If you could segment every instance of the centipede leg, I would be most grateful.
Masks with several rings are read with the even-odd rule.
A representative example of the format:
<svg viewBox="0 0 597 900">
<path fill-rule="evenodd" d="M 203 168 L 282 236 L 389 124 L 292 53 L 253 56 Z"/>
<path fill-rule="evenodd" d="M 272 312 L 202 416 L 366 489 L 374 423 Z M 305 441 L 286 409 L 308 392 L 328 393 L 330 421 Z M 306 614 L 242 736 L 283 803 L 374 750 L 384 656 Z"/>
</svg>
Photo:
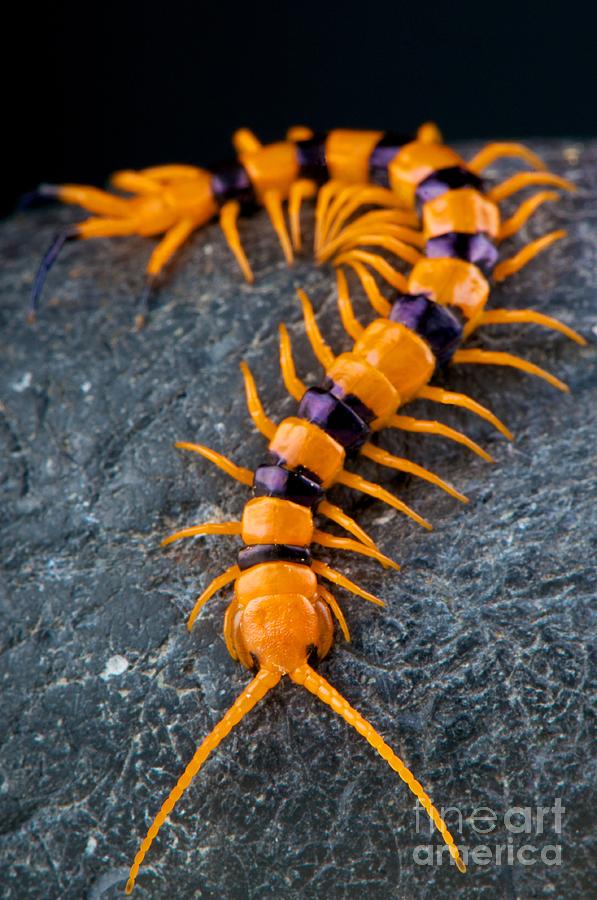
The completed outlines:
<svg viewBox="0 0 597 900">
<path fill-rule="evenodd" d="M 193 452 L 207 459 L 235 480 L 248 486 L 253 486 L 254 473 L 250 470 L 246 468 L 238 466 L 226 457 L 211 449 L 203 445 L 183 441 L 175 442 L 175 447 Z"/>
<path fill-rule="evenodd" d="M 285 386 L 290 395 L 299 403 L 307 389 L 305 384 L 300 380 L 296 374 L 296 369 L 289 335 L 286 327 L 283 322 L 279 327 L 280 359 L 280 365 Z"/>
<path fill-rule="evenodd" d="M 265 208 L 268 213 L 273 227 L 278 237 L 288 265 L 292 265 L 294 258 L 292 246 L 290 238 L 284 217 L 282 202 L 282 196 L 279 191 L 271 189 L 264 192 L 262 200 Z"/>
<path fill-rule="evenodd" d="M 315 355 L 324 369 L 327 370 L 334 364 L 335 357 L 329 345 L 325 342 L 317 324 L 313 307 L 307 295 L 302 289 L 298 289 L 297 293 L 302 306 L 304 320 L 306 333 Z"/>
<path fill-rule="evenodd" d="M 307 179 L 300 179 L 291 186 L 288 199 L 288 207 L 292 241 L 293 246 L 296 251 L 300 251 L 302 244 L 300 218 L 302 204 L 304 200 L 312 197 L 316 194 L 317 186 L 315 182 Z"/>
<path fill-rule="evenodd" d="M 338 305 L 343 326 L 348 335 L 356 342 L 362 334 L 364 329 L 360 322 L 356 319 L 349 293 L 345 274 L 341 269 L 337 269 L 337 283 Z"/>
<path fill-rule="evenodd" d="M 405 276 L 390 265 L 383 257 L 365 250 L 359 249 L 353 249 L 352 251 L 342 254 L 334 260 L 334 265 L 348 264 L 352 265 L 354 260 L 366 264 L 383 277 L 385 281 L 397 290 L 401 292 L 408 292 L 408 282 Z"/>
<path fill-rule="evenodd" d="M 368 270 L 365 265 L 353 257 L 354 254 L 344 254 L 341 260 L 334 261 L 337 263 L 341 262 L 351 267 L 359 279 L 367 297 L 375 311 L 383 318 L 387 318 L 391 310 L 391 304 L 382 295 L 373 276 Z"/>
<path fill-rule="evenodd" d="M 157 246 L 152 253 L 146 270 L 147 276 L 145 287 L 138 301 L 135 323 L 137 329 L 143 328 L 146 320 L 150 297 L 160 273 L 176 252 L 185 242 L 196 227 L 196 222 L 192 219 L 183 219 L 171 228 Z"/>
<path fill-rule="evenodd" d="M 518 158 L 527 162 L 534 168 L 538 170 L 545 170 L 545 165 L 538 155 L 522 144 L 509 142 L 495 142 L 487 145 L 478 152 L 467 164 L 467 168 L 478 174 L 498 159 L 505 158 Z"/>
<path fill-rule="evenodd" d="M 544 203 L 549 201 L 554 202 L 560 200 L 560 195 L 553 191 L 540 191 L 523 201 L 512 216 L 506 220 L 501 224 L 497 239 L 500 242 L 517 233 L 540 206 Z"/>
<path fill-rule="evenodd" d="M 466 435 L 450 427 L 436 421 L 430 420 L 423 420 L 401 415 L 396 415 L 391 417 L 389 423 L 389 427 L 393 427 L 398 429 L 418 433 L 422 433 L 443 436 L 463 445 L 488 462 L 494 462 L 493 457 L 475 442 Z"/>
<path fill-rule="evenodd" d="M 238 535 L 242 533 L 242 523 L 238 520 L 218 523 L 204 523 L 200 525 L 188 527 L 180 530 L 169 535 L 161 541 L 161 546 L 164 547 L 180 540 L 200 535 Z"/>
<path fill-rule="evenodd" d="M 506 366 L 515 368 L 543 379 L 556 388 L 564 392 L 569 392 L 568 386 L 563 382 L 545 370 L 521 358 L 511 354 L 502 352 L 492 352 L 475 349 L 457 351 L 452 359 L 455 364 L 485 364 Z"/>
<path fill-rule="evenodd" d="M 324 516 L 346 530 L 360 541 L 368 546 L 377 549 L 377 546 L 371 537 L 349 516 L 339 507 L 330 503 L 326 500 L 322 500 L 319 505 L 317 511 Z"/>
<path fill-rule="evenodd" d="M 188 630 L 191 631 L 194 622 L 203 606 L 209 601 L 213 595 L 228 584 L 236 580 L 240 575 L 241 571 L 238 565 L 233 565 L 226 570 L 220 575 L 213 579 L 206 589 L 200 594 L 196 601 L 187 623 Z"/>
<path fill-rule="evenodd" d="M 241 270 L 246 280 L 251 284 L 254 280 L 254 276 L 241 242 L 237 223 L 240 212 L 240 204 L 235 200 L 231 200 L 223 205 L 220 212 L 220 226 L 230 249 L 234 255 Z"/>
<path fill-rule="evenodd" d="M 315 573 L 350 592 L 379 606 L 385 606 L 384 602 L 374 595 L 365 590 L 340 573 L 319 560 L 312 561 L 312 568 Z"/>
<path fill-rule="evenodd" d="M 555 187 L 574 193 L 577 189 L 574 183 L 550 172 L 542 171 L 540 172 L 520 172 L 512 176 L 494 187 L 488 192 L 487 197 L 494 202 L 498 203 L 517 192 L 529 186 L 542 185 L 547 185 Z"/>
<path fill-rule="evenodd" d="M 43 185 L 45 195 L 49 196 L 51 191 L 54 191 L 54 196 L 63 203 L 79 206 L 91 213 L 102 216 L 124 218 L 130 215 L 130 200 L 122 198 L 101 189 L 82 185 L 67 184 L 57 186 Z"/>
<path fill-rule="evenodd" d="M 379 562 L 386 568 L 392 568 L 398 571 L 401 567 L 388 557 L 377 550 L 361 543 L 350 539 L 344 538 L 316 529 L 313 533 L 313 541 L 327 548 L 345 550 L 372 558 Z"/>
<path fill-rule="evenodd" d="M 458 491 L 434 473 L 410 461 L 387 452 L 376 446 L 370 443 L 365 443 L 361 450 L 361 454 L 379 464 L 401 471 L 411 474 L 437 486 L 455 498 L 463 502 L 468 502 L 467 496 Z"/>
<path fill-rule="evenodd" d="M 136 171 L 130 170 L 122 170 L 113 174 L 110 178 L 110 182 L 113 187 L 120 190 L 134 194 L 150 196 L 162 192 L 162 186 L 158 180 Z"/>
<path fill-rule="evenodd" d="M 403 513 L 428 530 L 432 530 L 431 524 L 412 509 L 409 506 L 379 485 L 375 484 L 364 479 L 360 476 L 354 473 L 343 470 L 337 477 L 337 482 L 368 495 L 385 503 Z"/>
<path fill-rule="evenodd" d="M 343 613 L 333 594 L 320 584 L 318 587 L 318 594 L 329 606 L 339 625 L 344 637 L 347 642 L 351 641 L 350 633 Z"/>
<path fill-rule="evenodd" d="M 266 415 L 262 405 L 254 379 L 248 365 L 243 361 L 240 365 L 244 380 L 248 411 L 257 429 L 269 440 L 273 438 L 276 432 L 277 428 L 276 424 Z"/>
<path fill-rule="evenodd" d="M 513 436 L 509 429 L 486 407 L 464 394 L 449 391 L 436 387 L 426 385 L 419 389 L 415 398 L 425 399 L 447 405 L 451 405 L 463 408 L 475 413 L 481 418 L 489 422 L 509 440 L 513 440 Z"/>
<path fill-rule="evenodd" d="M 524 310 L 497 309 L 484 312 L 479 318 L 477 327 L 494 324 L 508 324 L 523 323 L 536 324 L 558 332 L 564 335 L 581 346 L 586 346 L 587 342 L 583 336 L 557 319 L 530 309 Z"/>
<path fill-rule="evenodd" d="M 568 233 L 564 230 L 556 230 L 537 239 L 531 242 L 524 247 L 513 256 L 500 262 L 495 268 L 493 272 L 493 279 L 497 282 L 501 282 L 515 273 L 519 271 L 531 261 L 534 257 L 557 241 L 565 237 Z"/>
<path fill-rule="evenodd" d="M 263 145 L 252 131 L 246 128 L 240 128 L 233 135 L 232 142 L 235 150 L 238 155 L 249 154 L 259 150 Z"/>
</svg>

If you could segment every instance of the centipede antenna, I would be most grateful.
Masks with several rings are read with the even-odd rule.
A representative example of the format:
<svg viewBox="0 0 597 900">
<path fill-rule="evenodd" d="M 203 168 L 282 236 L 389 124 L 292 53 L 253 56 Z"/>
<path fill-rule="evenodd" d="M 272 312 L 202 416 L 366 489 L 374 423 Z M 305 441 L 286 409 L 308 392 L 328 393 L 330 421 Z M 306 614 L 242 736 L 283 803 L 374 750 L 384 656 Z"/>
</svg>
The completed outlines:
<svg viewBox="0 0 597 900">
<path fill-rule="evenodd" d="M 363 737 L 401 778 L 417 798 L 442 836 L 459 870 L 463 873 L 467 870 L 453 838 L 441 816 L 428 795 L 412 773 L 368 721 L 363 718 L 333 686 L 308 665 L 304 664 L 289 674 L 294 682 L 304 687 L 330 708 Z"/>
<path fill-rule="evenodd" d="M 35 321 L 39 308 L 41 295 L 46 278 L 51 268 L 55 262 L 65 244 L 70 241 L 77 239 L 79 235 L 78 225 L 66 227 L 56 235 L 42 259 L 33 284 L 27 318 L 31 324 Z"/>
<path fill-rule="evenodd" d="M 24 211 L 33 207 L 45 205 L 56 201 L 59 196 L 59 186 L 50 184 L 40 184 L 37 188 L 22 195 L 17 202 L 17 211 Z"/>
<path fill-rule="evenodd" d="M 199 746 L 190 762 L 158 812 L 141 844 L 130 870 L 125 890 L 127 895 L 132 893 L 140 867 L 155 838 L 171 812 L 209 756 L 232 730 L 266 695 L 280 680 L 282 674 L 261 669 Z"/>
</svg>

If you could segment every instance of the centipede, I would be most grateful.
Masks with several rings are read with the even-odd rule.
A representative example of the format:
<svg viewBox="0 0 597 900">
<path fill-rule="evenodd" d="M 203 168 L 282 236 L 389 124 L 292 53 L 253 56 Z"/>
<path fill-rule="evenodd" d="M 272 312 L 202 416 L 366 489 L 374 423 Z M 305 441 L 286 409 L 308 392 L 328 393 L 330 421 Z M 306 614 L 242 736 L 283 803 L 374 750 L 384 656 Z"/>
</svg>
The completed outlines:
<svg viewBox="0 0 597 900">
<path fill-rule="evenodd" d="M 224 637 L 229 654 L 254 674 L 251 681 L 203 741 L 156 815 L 132 863 L 125 892 L 132 893 L 142 864 L 159 831 L 212 752 L 285 676 L 327 705 L 373 747 L 416 796 L 443 839 L 458 870 L 467 870 L 457 845 L 429 794 L 377 731 L 313 666 L 332 650 L 335 622 L 346 641 L 351 637 L 343 611 L 323 580 L 381 607 L 383 601 L 316 557 L 315 546 L 370 556 L 386 568 L 399 568 L 348 513 L 329 499 L 329 491 L 338 484 L 382 502 L 428 529 L 432 525 L 394 494 L 346 466 L 360 454 L 378 465 L 419 477 L 464 503 L 468 498 L 434 472 L 380 448 L 371 438 L 384 429 L 435 435 L 455 441 L 489 462 L 493 458 L 467 435 L 441 423 L 404 415 L 401 408 L 419 399 L 462 408 L 482 418 L 509 440 L 512 432 L 492 411 L 469 396 L 432 385 L 436 373 L 450 365 L 488 364 L 506 366 L 537 376 L 563 392 L 569 388 L 558 377 L 517 355 L 461 346 L 483 325 L 530 323 L 557 331 L 582 346 L 586 340 L 563 322 L 533 310 L 487 309 L 491 284 L 510 277 L 566 233 L 561 230 L 550 232 L 500 262 L 497 244 L 515 235 L 542 204 L 559 198 L 554 190 L 541 190 L 523 202 L 510 218 L 502 219 L 499 203 L 524 188 L 539 185 L 571 191 L 574 185 L 549 171 L 530 150 L 516 143 L 491 143 L 467 163 L 443 143 L 435 126 L 426 124 L 414 136 L 341 130 L 318 135 L 301 128 L 290 129 L 285 142 L 264 147 L 244 128 L 234 138 L 239 161 L 215 172 L 177 166 L 116 174 L 112 186 L 135 194 L 131 200 L 77 185 L 46 189 L 46 193 L 98 215 L 58 236 L 44 258 L 33 288 L 30 314 L 37 312 L 43 279 L 67 239 L 133 234 L 166 234 L 151 255 L 136 324 L 144 323 L 155 279 L 186 238 L 220 210 L 220 224 L 246 280 L 254 278 L 237 229 L 242 206 L 256 200 L 266 208 L 288 263 L 302 246 L 300 211 L 303 201 L 316 195 L 315 260 L 335 266 L 339 316 L 353 347 L 336 356 L 321 333 L 313 306 L 305 291 L 298 291 L 307 338 L 326 375 L 321 385 L 308 387 L 298 376 L 287 327 L 279 325 L 280 365 L 285 388 L 298 405 L 296 414 L 276 423 L 265 412 L 252 371 L 241 363 L 248 410 L 254 426 L 268 441 L 268 456 L 253 472 L 205 445 L 180 440 L 175 446 L 203 457 L 253 492 L 239 521 L 193 524 L 166 537 L 163 546 L 204 535 L 237 535 L 243 543 L 234 564 L 213 579 L 196 600 L 187 622 L 190 630 L 204 607 L 217 593 L 232 586 L 234 594 L 224 616 Z M 527 161 L 536 171 L 520 172 L 490 189 L 480 175 L 488 165 L 507 155 Z M 349 292 L 348 270 L 356 275 L 377 317 L 365 326 L 357 319 Z M 319 529 L 315 516 L 327 519 L 352 536 L 344 537 Z M 408 275 L 393 266 L 379 250 L 411 266 Z M 375 276 L 394 292 L 390 302 Z M 285 223 L 283 202 L 288 201 L 290 228 Z"/>
</svg>

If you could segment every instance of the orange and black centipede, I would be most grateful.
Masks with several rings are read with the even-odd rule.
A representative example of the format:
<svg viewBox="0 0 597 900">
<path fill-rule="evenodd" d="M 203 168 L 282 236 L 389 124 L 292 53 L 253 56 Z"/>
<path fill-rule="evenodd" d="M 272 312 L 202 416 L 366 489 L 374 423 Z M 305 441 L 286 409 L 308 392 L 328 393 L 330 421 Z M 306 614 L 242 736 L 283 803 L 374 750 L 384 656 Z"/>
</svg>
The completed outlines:
<svg viewBox="0 0 597 900">
<path fill-rule="evenodd" d="M 488 420 L 509 438 L 509 430 L 487 409 L 470 398 L 429 386 L 437 365 L 451 361 L 503 363 L 538 375 L 564 391 L 567 386 L 549 373 L 508 353 L 497 358 L 470 356 L 484 352 L 457 349 L 471 331 L 448 307 L 455 309 L 476 326 L 493 321 L 483 319 L 488 294 L 479 289 L 482 274 L 477 265 L 454 256 L 427 260 L 431 268 L 426 291 L 421 290 L 413 272 L 408 280 L 387 266 L 402 290 L 392 306 L 375 287 L 363 260 L 373 266 L 378 262 L 373 255 L 358 257 L 360 243 L 375 244 L 374 237 L 398 239 L 386 229 L 388 218 L 358 219 L 343 230 L 337 219 L 346 216 L 345 202 L 357 209 L 366 189 L 335 186 L 322 195 L 318 212 L 320 256 L 336 251 L 338 298 L 342 322 L 355 343 L 351 350 L 336 357 L 321 336 L 309 298 L 299 290 L 307 334 L 315 354 L 327 373 L 323 386 L 307 388 L 297 376 L 286 327 L 280 328 L 280 360 L 285 386 L 299 404 L 297 414 L 276 425 L 264 412 L 253 377 L 246 364 L 242 364 L 248 408 L 255 425 L 269 441 L 269 458 L 253 472 L 202 445 L 180 442 L 177 446 L 200 454 L 254 491 L 240 521 L 194 525 L 168 536 L 164 544 L 204 534 L 237 534 L 244 542 L 236 563 L 214 579 L 197 599 L 189 619 L 190 628 L 204 605 L 220 590 L 234 582 L 234 595 L 224 619 L 224 636 L 231 655 L 257 674 L 202 744 L 157 814 L 132 865 L 126 891 L 131 892 L 144 858 L 160 828 L 213 749 L 285 674 L 317 696 L 353 727 L 380 753 L 419 799 L 443 837 L 458 868 L 466 868 L 451 835 L 424 789 L 378 734 L 309 664 L 311 654 L 320 659 L 331 649 L 334 615 L 346 639 L 350 639 L 346 621 L 333 594 L 318 582 L 318 576 L 375 603 L 380 600 L 313 556 L 311 543 L 371 556 L 384 565 L 394 565 L 352 519 L 327 499 L 327 491 L 337 482 L 383 501 L 429 528 L 429 524 L 390 492 L 346 469 L 346 460 L 359 452 L 376 462 L 423 477 L 462 500 L 467 499 L 429 471 L 386 452 L 370 442 L 371 434 L 386 427 L 433 433 L 458 440 L 487 458 L 483 450 L 463 435 L 432 422 L 422 422 L 397 414 L 401 406 L 419 397 L 462 406 Z M 380 316 L 365 328 L 356 320 L 349 297 L 343 264 L 354 265 Z M 464 231 L 462 222 L 474 224 L 480 190 L 467 188 L 464 205 L 473 205 L 468 219 L 459 205 L 449 222 L 452 233 L 476 235 L 479 231 Z M 515 321 L 534 322 L 551 327 L 584 344 L 582 337 L 558 321 L 525 310 Z M 344 539 L 316 528 L 313 513 L 327 517 L 354 535 Z M 324 226 L 336 190 L 344 198 Z M 468 281 L 458 282 L 461 262 L 467 267 Z M 372 222 L 384 223 L 378 235 Z M 456 271 L 447 276 L 452 259 Z M 467 241 L 452 239 L 456 247 Z M 396 246 L 379 244 L 395 252 Z"/>
<path fill-rule="evenodd" d="M 510 144 L 490 145 L 467 166 L 455 153 L 439 144 L 434 128 L 424 125 L 415 141 L 373 132 L 332 132 L 325 137 L 293 133 L 289 142 L 263 149 L 248 132 L 239 133 L 236 144 L 242 158 L 226 183 L 231 191 L 248 179 L 269 212 L 289 260 L 300 241 L 299 215 L 302 199 L 314 193 L 323 173 L 333 179 L 319 194 L 316 218 L 316 252 L 319 262 L 330 258 L 338 268 L 338 298 L 343 325 L 355 342 L 352 350 L 336 358 L 321 336 L 308 297 L 300 292 L 307 332 L 316 355 L 327 372 L 323 387 L 307 389 L 297 376 L 286 329 L 281 325 L 281 366 L 286 387 L 299 403 L 297 415 L 275 425 L 263 411 L 251 373 L 242 365 L 251 418 L 269 441 L 269 459 L 253 473 L 204 446 L 182 442 L 177 446 L 199 453 L 254 490 L 241 521 L 197 525 L 172 534 L 164 543 L 203 534 L 239 534 L 245 544 L 233 566 L 213 580 L 197 600 L 189 620 L 190 627 L 204 604 L 219 590 L 234 582 L 234 597 L 225 617 L 224 631 L 229 653 L 257 675 L 201 745 L 153 822 L 131 868 L 127 891 L 132 891 L 140 865 L 165 819 L 211 752 L 252 707 L 286 674 L 325 702 L 367 739 L 417 796 L 442 835 L 459 869 L 465 869 L 452 837 L 424 789 L 373 728 L 309 664 L 310 656 L 323 657 L 332 646 L 334 614 L 346 639 L 350 638 L 345 619 L 333 595 L 317 581 L 319 576 L 373 602 L 382 602 L 312 556 L 310 543 L 369 555 L 387 566 L 395 566 L 349 516 L 325 497 L 330 487 L 337 482 L 380 499 L 429 528 L 429 524 L 391 493 L 345 469 L 345 460 L 359 451 L 378 463 L 423 477 L 461 500 L 467 499 L 431 472 L 377 448 L 368 438 L 385 426 L 441 435 L 456 440 L 488 459 L 489 455 L 464 435 L 442 425 L 397 414 L 400 407 L 419 397 L 464 407 L 487 420 L 509 438 L 510 432 L 490 411 L 466 396 L 430 386 L 435 367 L 451 362 L 506 364 L 538 375 L 562 390 L 566 386 L 552 375 L 512 355 L 459 349 L 460 342 L 482 324 L 531 321 L 560 331 L 582 344 L 583 339 L 562 323 L 530 310 L 485 312 L 490 287 L 485 277 L 497 260 L 494 241 L 514 234 L 539 204 L 555 196 L 546 190 L 525 201 L 511 219 L 501 224 L 497 202 L 524 186 L 542 183 L 570 189 L 569 183 L 548 172 L 521 173 L 486 194 L 478 172 L 501 155 L 521 156 L 540 170 L 541 162 L 525 148 Z M 211 187 L 214 176 L 192 177 L 177 167 L 158 170 L 170 186 L 153 187 L 153 204 L 140 202 L 152 193 L 136 172 L 117 177 L 118 186 L 138 192 L 139 208 L 157 210 L 172 185 L 181 187 L 178 199 Z M 161 266 L 192 230 L 188 220 L 166 226 L 156 218 L 150 232 L 148 220 L 124 223 L 116 233 L 155 233 L 171 228 L 151 259 Z M 342 266 L 353 267 L 380 317 L 365 328 L 355 319 Z M 252 276 L 238 236 L 236 221 L 240 208 L 238 194 L 226 197 L 220 221 L 246 277 Z M 513 273 L 563 233 L 554 231 L 492 270 L 495 280 Z M 59 199 L 85 204 L 92 211 L 108 213 L 106 194 L 83 195 L 84 188 L 58 188 Z M 408 279 L 365 246 L 385 249 L 414 265 Z M 354 535 L 348 540 L 315 528 L 314 512 L 327 517 Z M 371 268 L 400 292 L 392 304 L 380 293 Z M 107 233 L 111 219 L 91 219 L 97 225 L 82 237 Z M 280 160 L 294 159 L 293 177 L 282 180 Z M 283 218 L 282 200 L 289 198 L 292 243 Z M 382 207 L 352 219 L 363 204 Z M 39 292 L 50 254 L 42 265 L 35 290 Z M 423 231 L 417 232 L 416 203 L 421 207 Z M 448 307 L 465 317 L 465 327 Z M 363 185 L 369 176 L 379 184 Z"/>
</svg>

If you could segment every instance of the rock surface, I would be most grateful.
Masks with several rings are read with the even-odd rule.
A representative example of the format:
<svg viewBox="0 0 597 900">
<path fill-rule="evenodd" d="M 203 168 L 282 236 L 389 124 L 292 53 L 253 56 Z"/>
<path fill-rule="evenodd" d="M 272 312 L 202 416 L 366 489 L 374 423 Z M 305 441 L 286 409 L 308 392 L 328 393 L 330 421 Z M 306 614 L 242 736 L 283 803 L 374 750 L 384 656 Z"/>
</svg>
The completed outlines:
<svg viewBox="0 0 597 900">
<path fill-rule="evenodd" d="M 198 440 L 251 467 L 263 458 L 264 443 L 247 418 L 238 363 L 244 356 L 251 363 L 271 416 L 282 417 L 294 409 L 282 386 L 277 363 L 277 323 L 290 323 L 302 378 L 317 384 L 321 375 L 304 339 L 294 287 L 310 290 L 322 327 L 336 351 L 348 345 L 339 323 L 330 270 L 315 268 L 308 254 L 288 270 L 263 212 L 241 225 L 257 278 L 254 287 L 243 283 L 216 225 L 197 233 L 176 260 L 156 297 L 149 325 L 138 335 L 130 326 L 151 242 L 138 238 L 69 245 L 48 280 L 44 310 L 35 329 L 25 325 L 23 311 L 39 259 L 59 225 L 76 220 L 76 211 L 52 207 L 15 216 L 1 227 L 0 386 L 1 695 L 0 884 L 3 898 L 106 898 L 120 896 L 129 865 L 150 820 L 198 744 L 247 682 L 247 673 L 228 657 L 221 635 L 226 596 L 212 601 L 189 636 L 184 620 L 200 588 L 233 561 L 235 539 L 208 537 L 162 552 L 158 539 L 183 524 L 238 516 L 248 492 L 207 463 L 173 450 L 174 439 Z M 512 446 L 475 417 L 419 404 L 412 415 L 436 415 L 480 440 L 497 458 L 491 467 L 453 443 L 430 437 L 383 435 L 381 443 L 439 472 L 471 497 L 467 508 L 425 483 L 380 472 L 377 477 L 435 524 L 431 535 L 380 505 L 337 490 L 336 496 L 404 567 L 400 576 L 341 553 L 320 555 L 387 601 L 383 611 L 336 590 L 352 629 L 353 643 L 338 641 L 319 669 L 394 745 L 440 806 L 458 807 L 447 818 L 462 846 L 488 845 L 490 860 L 461 876 L 449 865 L 416 864 L 415 847 L 439 843 L 422 815 L 419 834 L 412 796 L 370 748 L 310 695 L 285 681 L 215 753 L 154 845 L 138 882 L 139 897 L 270 898 L 587 897 L 592 889 L 589 853 L 592 822 L 588 639 L 595 582 L 591 542 L 595 516 L 595 354 L 541 328 L 486 328 L 481 344 L 522 354 L 568 381 L 569 397 L 534 378 L 487 367 L 450 369 L 444 382 L 490 405 L 516 432 Z M 597 259 L 597 144 L 535 143 L 552 168 L 578 182 L 581 192 L 541 211 L 504 253 L 554 227 L 567 227 L 570 236 L 493 292 L 494 306 L 533 307 L 561 318 L 594 342 Z M 533 864 L 496 862 L 495 846 L 510 842 L 515 853 L 526 844 Z M 553 812 L 537 835 L 536 806 L 552 807 L 559 797 L 564 808 L 561 833 L 555 833 Z M 484 836 L 471 816 L 481 806 L 496 813 L 495 830 Z M 533 807 L 531 834 L 520 830 L 521 816 L 503 823 L 508 808 Z M 357 470 L 373 477 L 373 467 L 358 461 Z"/>
</svg>

